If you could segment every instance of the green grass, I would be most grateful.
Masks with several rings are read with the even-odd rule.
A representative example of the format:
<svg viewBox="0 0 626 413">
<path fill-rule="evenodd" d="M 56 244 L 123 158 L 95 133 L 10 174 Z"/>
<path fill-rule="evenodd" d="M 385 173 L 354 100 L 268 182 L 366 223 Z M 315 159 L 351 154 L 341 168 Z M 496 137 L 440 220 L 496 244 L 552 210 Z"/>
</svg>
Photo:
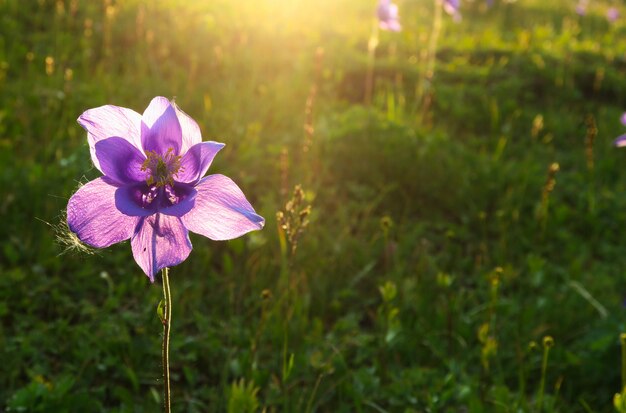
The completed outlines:
<svg viewBox="0 0 626 413">
<path fill-rule="evenodd" d="M 0 409 L 13 412 L 155 412 L 161 410 L 161 324 L 156 311 L 162 292 L 134 263 L 128 242 L 90 255 L 63 243 L 63 210 L 78 184 L 99 176 L 90 161 L 85 133 L 75 120 L 86 109 L 110 103 L 142 111 L 154 95 L 168 96 L 200 123 L 204 138 L 227 143 L 210 170 L 233 177 L 266 221 L 265 229 L 226 243 L 194 236 L 191 258 L 170 271 L 173 305 L 171 355 L 173 412 L 537 412 L 541 402 L 544 412 L 611 412 L 613 395 L 621 390 L 619 334 L 626 331 L 625 306 L 626 152 L 613 148 L 612 140 L 626 130 L 618 121 L 626 106 L 626 22 L 608 23 L 603 12 L 610 2 L 596 1 L 585 18 L 573 13 L 574 1 L 520 0 L 485 9 L 480 1 L 463 3 L 463 21 L 456 25 L 444 14 L 432 84 L 424 81 L 434 12 L 431 0 L 398 1 L 404 30 L 398 34 L 381 32 L 375 58 L 372 105 L 364 104 L 368 46 L 376 1 L 180 1 L 0 1 Z M 312 212 L 292 255 L 275 218 L 300 183 Z M 591 169 L 584 141 L 591 116 L 597 126 Z M 543 337 L 553 336 L 541 400 Z M 550 164 L 559 163 L 552 192 L 546 190 Z M 310 116 L 304 111 L 315 84 Z"/>
</svg>

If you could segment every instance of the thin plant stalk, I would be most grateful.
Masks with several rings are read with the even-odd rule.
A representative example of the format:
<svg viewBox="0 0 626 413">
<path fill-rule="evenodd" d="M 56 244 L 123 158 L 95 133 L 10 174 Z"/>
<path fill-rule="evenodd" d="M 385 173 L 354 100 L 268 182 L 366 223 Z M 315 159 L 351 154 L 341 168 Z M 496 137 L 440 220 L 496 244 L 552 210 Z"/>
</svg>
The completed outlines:
<svg viewBox="0 0 626 413">
<path fill-rule="evenodd" d="M 554 189 L 556 184 L 556 175 L 560 168 L 559 163 L 553 162 L 549 167 L 546 181 L 542 190 L 541 203 L 540 208 L 538 212 L 538 216 L 540 220 L 541 230 L 541 234 L 543 235 L 545 231 L 547 224 L 548 217 L 550 196 Z"/>
<path fill-rule="evenodd" d="M 434 0 L 434 16 L 432 29 L 429 41 L 428 50 L 428 59 L 426 71 L 426 80 L 431 81 L 434 76 L 435 69 L 437 48 L 438 44 L 438 40 L 442 25 L 442 18 L 443 0 Z"/>
<path fill-rule="evenodd" d="M 372 99 L 374 78 L 375 55 L 376 49 L 379 43 L 378 30 L 378 23 L 376 20 L 373 25 L 372 32 L 370 38 L 368 42 L 368 53 L 367 68 L 365 84 L 365 103 L 368 107 L 370 104 Z"/>
<path fill-rule="evenodd" d="M 622 391 L 626 390 L 626 333 L 621 333 L 620 335 L 621 349 L 621 371 L 622 387 Z"/>
<path fill-rule="evenodd" d="M 277 214 L 278 230 L 281 254 L 281 271 L 280 280 L 283 287 L 283 294 L 280 301 L 284 307 L 281 311 L 284 311 L 285 317 L 283 321 L 283 337 L 282 360 L 282 374 L 283 398 L 283 409 L 287 412 L 289 403 L 287 382 L 289 374 L 288 361 L 288 334 L 290 317 L 289 310 L 289 291 L 290 287 L 289 276 L 289 265 L 287 239 L 286 234 L 280 219 L 284 215 Z"/>
<path fill-rule="evenodd" d="M 588 115 L 586 120 L 587 128 L 585 140 L 585 149 L 587 168 L 589 173 L 588 196 L 589 212 L 593 214 L 595 210 L 595 188 L 594 147 L 594 143 L 598 132 L 595 119 L 592 115 Z"/>
<path fill-rule="evenodd" d="M 318 377 L 316 381 L 315 385 L 309 398 L 306 408 L 305 413 L 310 413 L 312 408 L 314 399 L 317 392 L 322 379 L 324 377 L 324 373 L 321 373 Z"/>
<path fill-rule="evenodd" d="M 545 336 L 543 340 L 543 354 L 541 372 L 541 377 L 539 389 L 539 393 L 537 401 L 537 412 L 542 413 L 543 402 L 545 387 L 546 375 L 548 360 L 549 353 L 550 349 L 554 344 L 553 338 L 549 336 Z"/>
<path fill-rule="evenodd" d="M 169 270 L 167 267 L 162 270 L 163 288 L 165 305 L 163 318 L 162 320 L 164 329 L 163 332 L 162 359 L 163 357 L 163 383 L 164 407 L 165 413 L 171 413 L 170 400 L 170 385 L 169 362 L 169 344 L 171 320 L 171 297 L 168 274 Z"/>
<path fill-rule="evenodd" d="M 289 325 L 293 310 L 292 305 L 297 302 L 296 297 L 292 297 L 291 286 L 291 273 L 294 257 L 300 237 L 309 223 L 310 205 L 302 206 L 305 195 L 300 185 L 296 185 L 292 198 L 286 203 L 284 211 L 278 211 L 276 215 L 281 255 L 281 270 L 280 281 L 284 290 L 280 301 L 280 309 L 284 314 L 283 360 L 282 377 L 284 411 L 289 411 L 288 382 L 294 363 L 294 353 L 289 354 Z M 297 295 L 296 290 L 293 295 Z"/>
<path fill-rule="evenodd" d="M 426 119 L 432 100 L 432 83 L 435 75 L 436 57 L 438 45 L 438 41 L 442 26 L 442 18 L 443 0 L 434 0 L 434 13 L 433 24 L 429 41 L 428 48 L 427 63 L 425 73 L 420 86 L 418 99 L 421 99 L 422 103 L 422 116 Z"/>
</svg>

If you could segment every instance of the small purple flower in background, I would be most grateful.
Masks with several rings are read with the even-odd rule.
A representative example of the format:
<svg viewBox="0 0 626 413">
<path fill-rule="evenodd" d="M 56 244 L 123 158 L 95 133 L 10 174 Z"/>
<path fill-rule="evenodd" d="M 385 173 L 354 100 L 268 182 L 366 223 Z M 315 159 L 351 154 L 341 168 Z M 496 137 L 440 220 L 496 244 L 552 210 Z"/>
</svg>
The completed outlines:
<svg viewBox="0 0 626 413">
<path fill-rule="evenodd" d="M 379 27 L 384 30 L 394 31 L 397 32 L 401 30 L 401 26 L 399 22 L 398 8 L 396 4 L 391 3 L 391 0 L 380 0 L 377 10 L 377 14 L 379 21 Z"/>
<path fill-rule="evenodd" d="M 617 147 L 626 147 L 626 134 L 623 134 L 614 140 L 614 145 Z M 621 121 L 622 125 L 626 126 L 626 112 L 622 114 L 620 118 L 620 123 Z"/>
<path fill-rule="evenodd" d="M 578 15 L 582 16 L 586 15 L 589 2 L 588 0 L 579 0 L 578 4 L 576 6 L 575 10 Z"/>
<path fill-rule="evenodd" d="M 453 21 L 460 22 L 462 18 L 460 11 L 460 0 L 444 0 L 443 7 L 445 12 L 453 17 Z"/>
<path fill-rule="evenodd" d="M 87 132 L 92 161 L 103 176 L 85 184 L 70 198 L 67 208 L 68 227 L 85 243 L 96 248 L 102 248 L 130 239 L 134 259 L 153 283 L 154 275 L 161 269 L 179 264 L 187 258 L 192 248 L 188 232 L 198 233 L 214 240 L 226 240 L 238 237 L 250 231 L 264 228 L 264 219 L 256 213 L 238 186 L 228 177 L 217 174 L 204 177 L 214 157 L 225 144 L 211 141 L 203 142 L 198 124 L 165 97 L 155 97 L 142 115 L 130 109 L 109 105 L 87 110 L 78 118 L 78 122 Z"/>
<path fill-rule="evenodd" d="M 612 23 L 619 19 L 620 15 L 619 9 L 615 7 L 611 7 L 607 10 L 606 15 L 606 17 L 608 21 Z"/>
</svg>

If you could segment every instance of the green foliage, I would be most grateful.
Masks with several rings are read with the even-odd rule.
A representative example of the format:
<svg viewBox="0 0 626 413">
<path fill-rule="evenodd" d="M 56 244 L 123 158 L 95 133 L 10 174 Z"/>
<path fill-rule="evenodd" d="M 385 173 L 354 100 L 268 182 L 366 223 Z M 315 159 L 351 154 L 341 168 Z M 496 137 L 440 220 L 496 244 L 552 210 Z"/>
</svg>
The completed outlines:
<svg viewBox="0 0 626 413">
<path fill-rule="evenodd" d="M 75 380 L 69 377 L 60 377 L 55 383 L 47 382 L 42 376 L 36 376 L 28 385 L 16 391 L 8 401 L 6 411 L 11 412 L 70 412 L 79 410 L 86 412 L 95 412 L 100 411 L 101 407 L 97 401 L 94 403 L 89 394 L 83 390 L 77 394 L 72 391 Z"/>
<path fill-rule="evenodd" d="M 622 391 L 621 393 L 616 393 L 613 399 L 613 403 L 615 408 L 617 412 L 622 413 L 626 412 L 626 391 Z"/>
<path fill-rule="evenodd" d="M 403 33 L 380 32 L 373 68 L 372 104 L 363 104 L 368 68 L 367 46 L 376 1 L 140 1 L 0 0 L 0 343 L 0 409 L 13 412 L 155 412 L 161 409 L 159 287 L 151 285 L 133 261 L 128 243 L 86 255 L 62 224 L 67 199 L 79 185 L 99 175 L 91 163 L 84 132 L 74 121 L 86 109 L 110 103 L 141 111 L 155 94 L 171 97 L 200 124 L 204 138 L 228 143 L 210 169 L 234 178 L 267 222 L 265 229 L 223 244 L 192 235 L 194 250 L 187 261 L 171 270 L 173 302 L 171 361 L 173 410 L 193 412 L 533 412 L 605 412 L 619 410 L 625 397 L 617 363 L 620 352 L 619 332 L 625 331 L 623 230 L 626 226 L 626 153 L 612 147 L 611 141 L 625 131 L 618 118 L 626 108 L 625 22 L 608 23 L 603 14 L 610 2 L 594 1 L 587 16 L 576 16 L 573 1 L 503 0 L 488 10 L 482 1 L 463 2 L 463 21 L 456 25 L 444 15 L 432 80 L 425 75 L 434 2 L 399 2 Z M 549 334 L 556 344 L 548 354 L 535 344 Z M 291 189 L 301 184 L 289 203 Z"/>
<path fill-rule="evenodd" d="M 232 383 L 228 397 L 228 404 L 227 413 L 254 413 L 258 411 L 259 405 L 257 398 L 257 393 L 259 392 L 259 388 L 254 386 L 254 383 L 248 383 L 246 384 L 244 379 Z"/>
</svg>

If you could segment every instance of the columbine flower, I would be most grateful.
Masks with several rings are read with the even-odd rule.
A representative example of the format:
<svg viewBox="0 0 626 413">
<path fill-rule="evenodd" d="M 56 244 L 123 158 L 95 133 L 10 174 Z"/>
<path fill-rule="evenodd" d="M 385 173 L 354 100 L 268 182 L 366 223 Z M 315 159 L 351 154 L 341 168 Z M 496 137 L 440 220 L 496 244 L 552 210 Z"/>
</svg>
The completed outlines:
<svg viewBox="0 0 626 413">
<path fill-rule="evenodd" d="M 606 15 L 606 17 L 608 21 L 612 23 L 619 19 L 620 15 L 619 9 L 615 7 L 611 7 L 607 10 Z"/>
<path fill-rule="evenodd" d="M 165 97 L 155 97 L 142 115 L 130 109 L 109 105 L 87 110 L 78 119 L 78 123 L 87 130 L 92 161 L 103 176 L 85 184 L 70 198 L 67 208 L 68 227 L 85 243 L 96 248 L 102 248 L 129 239 L 135 260 L 152 282 L 159 269 L 179 264 L 187 258 L 192 248 L 188 232 L 198 233 L 214 240 L 233 239 L 250 231 L 264 228 L 264 219 L 256 213 L 238 186 L 228 177 L 217 174 L 204 177 L 214 157 L 225 144 L 211 141 L 203 142 L 198 124 Z"/>
<path fill-rule="evenodd" d="M 626 147 L 626 134 L 624 134 L 615 139 L 614 144 L 617 147 Z M 626 112 L 622 114 L 620 118 L 620 123 L 621 121 L 622 125 L 626 126 Z"/>
<path fill-rule="evenodd" d="M 391 3 L 391 0 L 380 0 L 377 10 L 377 15 L 379 20 L 379 24 L 380 28 L 384 30 L 388 30 L 397 32 L 401 30 L 401 26 L 399 22 L 398 9 L 396 4 Z"/>
<path fill-rule="evenodd" d="M 444 0 L 443 7 L 445 12 L 452 16 L 454 21 L 458 22 L 461 21 L 460 6 L 460 0 Z"/>
</svg>

